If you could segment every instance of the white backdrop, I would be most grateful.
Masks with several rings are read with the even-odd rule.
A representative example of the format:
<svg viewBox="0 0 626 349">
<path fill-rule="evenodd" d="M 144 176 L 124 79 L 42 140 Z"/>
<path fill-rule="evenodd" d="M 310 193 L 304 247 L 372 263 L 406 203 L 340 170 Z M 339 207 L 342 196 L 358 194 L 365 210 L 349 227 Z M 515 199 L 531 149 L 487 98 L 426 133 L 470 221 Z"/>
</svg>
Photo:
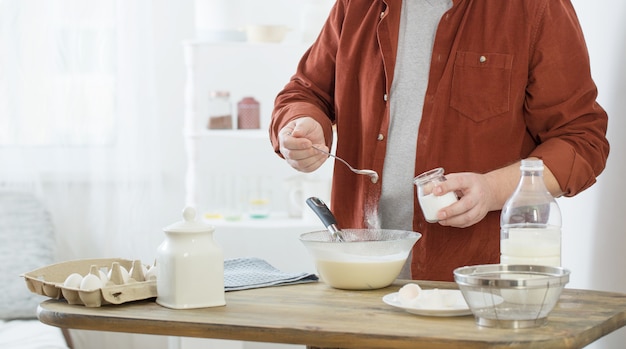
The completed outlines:
<svg viewBox="0 0 626 349">
<path fill-rule="evenodd" d="M 82 177 L 80 183 L 53 187 L 42 186 L 47 204 L 52 208 L 59 237 L 59 253 L 62 259 L 117 256 L 151 258 L 158 242 L 162 240 L 161 227 L 180 219 L 180 211 L 184 202 L 185 162 L 182 133 L 184 102 L 184 70 L 181 41 L 193 37 L 194 0 L 154 0 L 138 2 L 117 1 L 118 6 L 133 5 L 120 13 L 124 36 L 118 58 L 123 70 L 122 105 L 125 111 L 121 134 L 129 142 L 135 138 L 135 147 L 119 152 L 100 164 L 97 171 Z M 621 133 L 626 129 L 626 68 L 623 63 L 626 51 L 626 3 L 622 0 L 573 0 L 588 42 L 594 77 L 599 88 L 599 100 L 609 113 L 609 139 L 612 148 L 607 167 L 596 185 L 574 198 L 559 199 L 563 214 L 563 264 L 573 270 L 569 287 L 593 289 L 626 293 L 626 252 L 625 205 L 621 202 L 626 185 L 621 175 L 626 172 L 626 141 Z M 107 348 L 158 347 L 157 343 L 148 344 L 151 339 L 162 345 L 162 338 L 133 336 L 125 334 L 92 333 L 80 335 L 77 348 Z M 10 156 L 6 149 L 0 148 L 1 177 L 14 176 L 41 178 L 41 165 L 26 163 L 22 157 Z M 591 345 L 595 349 L 622 348 L 626 342 L 626 330 L 622 329 Z M 92 157 L 80 156 L 70 146 L 67 160 L 82 164 L 93 162 Z M 5 61 L 0 67 L 0 81 L 10 69 Z M 126 178 L 111 191 L 112 178 Z M 144 178 L 143 186 L 134 186 L 133 179 Z M 281 6 L 269 6 L 275 15 L 280 12 Z M 6 46 L 0 33 L 0 55 Z M 0 87 L 0 113 L 5 102 Z M 0 0 L 1 8 L 14 0 Z M 81 2 L 61 1 L 67 5 Z"/>
<path fill-rule="evenodd" d="M 623 134 L 626 127 L 626 68 L 623 63 L 623 58 L 626 54 L 626 2 L 619 0 L 573 0 L 589 47 L 593 75 L 599 89 L 599 102 L 608 111 L 609 119 L 608 137 L 611 144 L 611 151 L 605 172 L 598 178 L 598 183 L 588 190 L 573 198 L 559 200 L 563 214 L 563 264 L 573 270 L 569 287 L 594 289 L 626 293 L 626 274 L 623 270 L 626 266 L 626 231 L 624 224 L 626 205 L 622 200 L 626 187 L 623 175 L 626 171 L 626 140 Z M 601 349 L 623 348 L 626 341 L 626 328 L 616 332 L 592 344 L 588 348 Z"/>
</svg>

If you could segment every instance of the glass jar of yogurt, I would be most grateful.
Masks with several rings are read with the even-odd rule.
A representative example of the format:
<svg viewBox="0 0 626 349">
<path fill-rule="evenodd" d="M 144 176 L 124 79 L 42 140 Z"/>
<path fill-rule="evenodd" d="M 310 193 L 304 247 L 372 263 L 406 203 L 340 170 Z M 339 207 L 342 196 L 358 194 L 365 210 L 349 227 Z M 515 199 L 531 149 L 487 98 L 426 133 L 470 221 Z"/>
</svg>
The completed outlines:
<svg viewBox="0 0 626 349">
<path fill-rule="evenodd" d="M 452 204 L 459 200 L 454 192 L 449 192 L 439 196 L 434 195 L 433 191 L 436 186 L 446 180 L 444 173 L 444 169 L 440 167 L 441 168 L 436 168 L 423 173 L 414 178 L 414 183 L 417 187 L 417 196 L 422 211 L 427 222 L 432 223 L 438 222 L 437 215 L 439 210 Z"/>
</svg>

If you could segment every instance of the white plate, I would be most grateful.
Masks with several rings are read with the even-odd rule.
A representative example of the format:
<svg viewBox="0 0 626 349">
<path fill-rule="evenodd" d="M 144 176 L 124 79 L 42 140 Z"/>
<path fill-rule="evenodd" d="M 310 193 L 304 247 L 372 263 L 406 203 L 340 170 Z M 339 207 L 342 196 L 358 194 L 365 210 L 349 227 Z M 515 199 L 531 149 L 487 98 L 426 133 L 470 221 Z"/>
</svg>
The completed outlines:
<svg viewBox="0 0 626 349">
<path fill-rule="evenodd" d="M 427 304 L 421 304 L 417 306 L 405 306 L 401 304 L 398 298 L 398 292 L 385 295 L 382 299 L 385 303 L 394 307 L 402 309 L 413 314 L 425 316 L 432 316 L 445 317 L 470 315 L 472 314 L 460 290 L 455 290 L 439 289 L 435 291 L 435 289 L 430 289 L 428 290 L 421 290 L 420 292 L 427 296 L 434 292 L 436 292 L 440 292 L 447 300 L 448 306 L 440 307 Z"/>
</svg>

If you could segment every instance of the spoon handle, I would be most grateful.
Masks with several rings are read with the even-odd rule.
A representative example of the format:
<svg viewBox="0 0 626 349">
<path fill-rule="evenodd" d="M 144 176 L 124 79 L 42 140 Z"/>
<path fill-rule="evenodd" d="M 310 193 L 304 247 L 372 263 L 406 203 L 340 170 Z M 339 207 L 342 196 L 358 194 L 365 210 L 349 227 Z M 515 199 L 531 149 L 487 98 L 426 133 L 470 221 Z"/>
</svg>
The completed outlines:
<svg viewBox="0 0 626 349">
<path fill-rule="evenodd" d="M 357 174 L 369 176 L 372 182 L 373 183 L 377 183 L 379 177 L 377 172 L 373 170 L 365 169 L 357 169 L 353 167 L 345 160 L 329 152 L 323 150 L 314 146 L 311 147 L 316 150 L 334 158 L 338 160 L 348 167 L 351 171 Z"/>
</svg>

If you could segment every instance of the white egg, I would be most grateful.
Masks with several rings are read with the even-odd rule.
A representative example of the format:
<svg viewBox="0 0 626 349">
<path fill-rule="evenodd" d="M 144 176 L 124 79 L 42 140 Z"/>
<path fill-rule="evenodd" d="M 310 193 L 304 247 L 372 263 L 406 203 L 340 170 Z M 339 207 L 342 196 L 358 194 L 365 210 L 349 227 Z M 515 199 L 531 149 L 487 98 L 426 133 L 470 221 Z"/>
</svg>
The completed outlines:
<svg viewBox="0 0 626 349">
<path fill-rule="evenodd" d="M 130 276 L 128 270 L 124 267 L 120 265 L 119 266 L 119 275 L 117 276 L 121 276 L 121 283 L 120 283 L 118 278 L 114 275 L 112 274 L 116 271 L 113 270 L 118 268 L 115 266 L 116 262 L 112 267 L 109 271 L 107 276 L 110 281 L 112 281 L 117 284 L 124 284 L 128 283 Z"/>
<path fill-rule="evenodd" d="M 102 287 L 102 281 L 98 276 L 91 274 L 87 274 L 82 280 L 80 284 L 80 289 L 83 290 L 89 291 L 98 289 Z"/>
<path fill-rule="evenodd" d="M 80 284 L 83 279 L 82 275 L 81 275 L 77 273 L 71 273 L 65 280 L 63 284 L 64 287 L 73 288 L 77 289 L 80 288 Z"/>
<path fill-rule="evenodd" d="M 398 292 L 398 299 L 402 305 L 410 305 L 413 301 L 419 297 L 421 290 L 422 290 L 420 286 L 414 283 L 410 283 L 403 286 Z"/>
<path fill-rule="evenodd" d="M 99 275 L 103 285 L 107 283 L 109 280 L 107 275 L 103 270 L 99 270 Z"/>
<path fill-rule="evenodd" d="M 420 301 L 421 304 L 430 308 L 439 309 L 445 307 L 444 300 L 444 295 L 442 291 L 436 288 L 430 292 L 424 295 Z"/>
<path fill-rule="evenodd" d="M 148 268 L 144 265 L 140 265 L 134 264 L 130 271 L 129 270 L 130 277 L 136 280 L 137 281 L 144 281 L 147 279 L 146 274 L 147 276 Z"/>
<path fill-rule="evenodd" d="M 149 268 L 146 274 L 146 279 L 147 281 L 156 280 L 158 275 L 158 268 L 157 266 L 153 266 Z"/>
</svg>

